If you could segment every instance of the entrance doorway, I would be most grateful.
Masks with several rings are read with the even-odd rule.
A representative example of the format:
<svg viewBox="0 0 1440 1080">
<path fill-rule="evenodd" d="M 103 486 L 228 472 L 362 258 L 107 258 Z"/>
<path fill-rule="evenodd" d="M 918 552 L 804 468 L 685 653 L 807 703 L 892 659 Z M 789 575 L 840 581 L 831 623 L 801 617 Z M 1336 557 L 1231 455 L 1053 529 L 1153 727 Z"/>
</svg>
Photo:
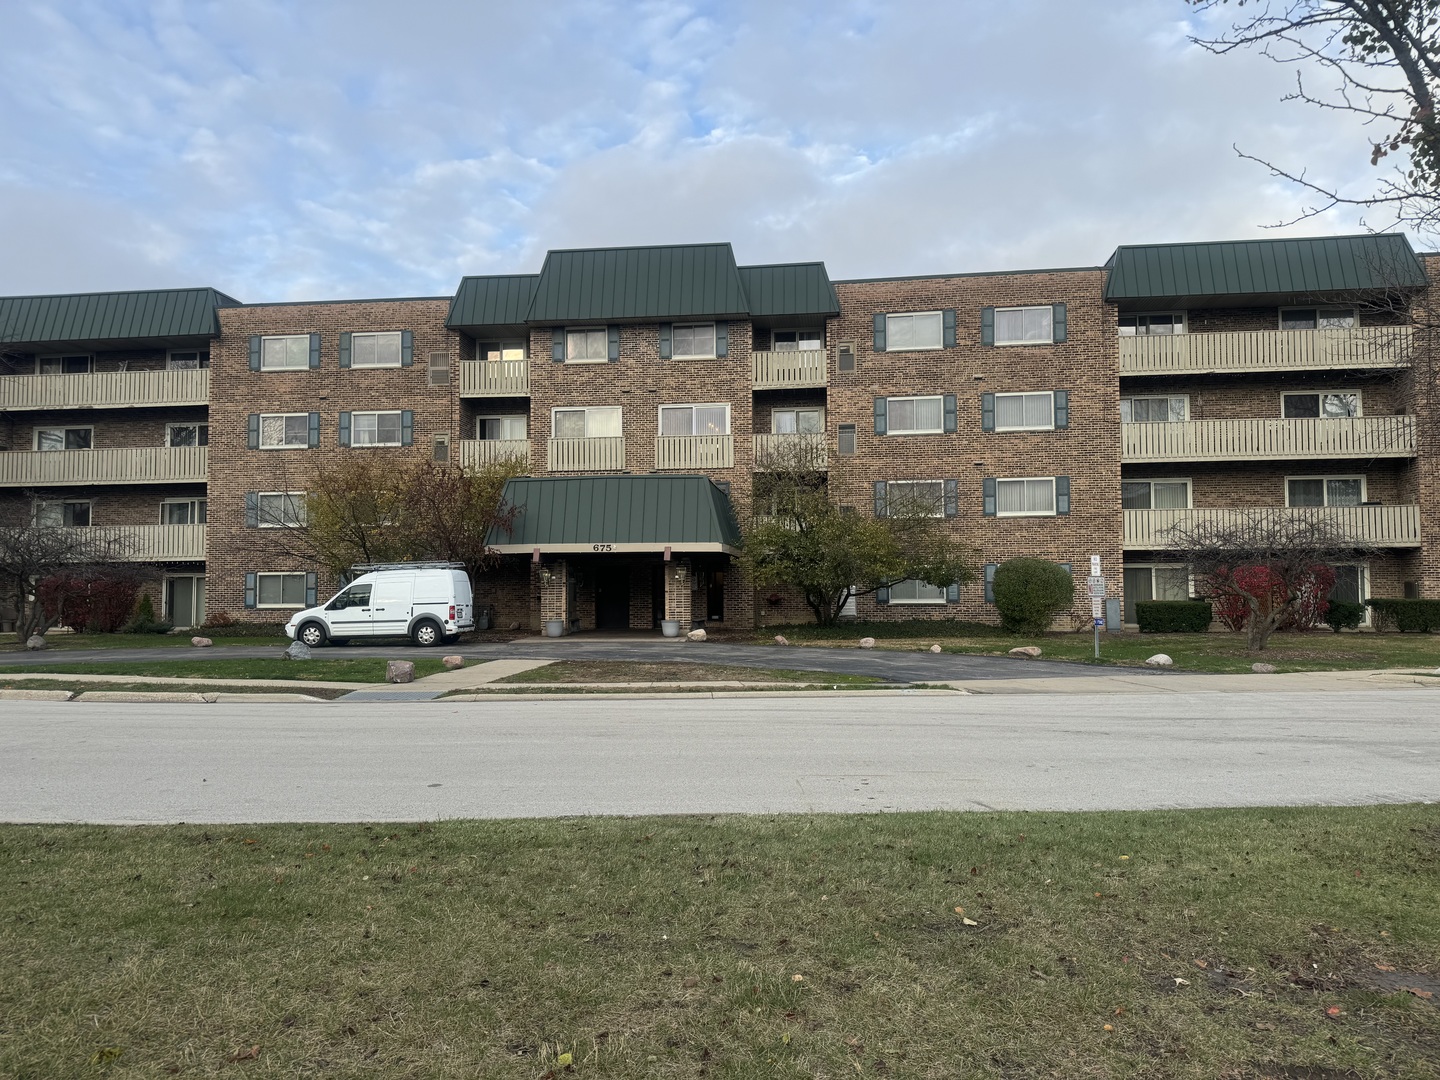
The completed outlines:
<svg viewBox="0 0 1440 1080">
<path fill-rule="evenodd" d="M 166 577 L 164 585 L 164 616 L 176 627 L 193 627 L 203 624 L 205 613 L 205 577 L 200 575 Z"/>
<path fill-rule="evenodd" d="M 706 573 L 706 620 L 712 622 L 724 622 L 724 589 L 726 572 L 721 569 L 712 569 Z"/>
<path fill-rule="evenodd" d="M 621 630 L 629 628 L 630 610 L 630 585 L 628 567 L 620 572 L 606 572 L 597 576 L 595 584 L 596 624 L 597 630 Z"/>
</svg>

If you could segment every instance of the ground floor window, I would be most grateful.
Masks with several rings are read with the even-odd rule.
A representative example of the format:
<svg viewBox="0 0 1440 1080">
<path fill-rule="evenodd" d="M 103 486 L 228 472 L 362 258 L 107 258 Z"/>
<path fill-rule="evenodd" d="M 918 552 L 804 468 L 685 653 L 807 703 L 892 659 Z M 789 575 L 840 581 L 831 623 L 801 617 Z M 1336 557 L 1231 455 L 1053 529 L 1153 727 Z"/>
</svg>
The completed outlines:
<svg viewBox="0 0 1440 1080">
<path fill-rule="evenodd" d="M 294 607 L 300 608 L 305 606 L 306 588 L 306 575 L 302 573 L 257 573 L 257 607 L 262 608 Z"/>
<path fill-rule="evenodd" d="M 1123 571 L 1124 622 L 1131 624 L 1136 622 L 1136 604 L 1143 601 L 1160 600 L 1186 600 L 1190 598 L 1190 577 L 1188 567 L 1174 564 L 1151 564 L 1141 565 L 1127 564 Z"/>
<path fill-rule="evenodd" d="M 890 588 L 889 601 L 893 604 L 943 604 L 946 600 L 946 589 L 942 586 L 936 586 L 927 582 L 910 579 L 897 583 Z"/>
</svg>

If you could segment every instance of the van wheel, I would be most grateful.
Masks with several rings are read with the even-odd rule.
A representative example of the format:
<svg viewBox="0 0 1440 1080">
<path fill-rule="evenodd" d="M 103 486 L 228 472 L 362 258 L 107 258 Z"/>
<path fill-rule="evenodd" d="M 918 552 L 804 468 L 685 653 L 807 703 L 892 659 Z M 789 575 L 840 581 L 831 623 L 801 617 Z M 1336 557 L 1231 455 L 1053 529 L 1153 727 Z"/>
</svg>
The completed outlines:
<svg viewBox="0 0 1440 1080">
<path fill-rule="evenodd" d="M 425 619 L 417 623 L 412 630 L 411 634 L 414 644 L 421 647 L 433 647 L 440 644 L 443 635 L 440 625 L 433 620 Z"/>
<path fill-rule="evenodd" d="M 324 628 L 316 622 L 305 623 L 297 635 L 297 639 L 307 646 L 313 648 L 326 644 L 327 637 Z"/>
</svg>

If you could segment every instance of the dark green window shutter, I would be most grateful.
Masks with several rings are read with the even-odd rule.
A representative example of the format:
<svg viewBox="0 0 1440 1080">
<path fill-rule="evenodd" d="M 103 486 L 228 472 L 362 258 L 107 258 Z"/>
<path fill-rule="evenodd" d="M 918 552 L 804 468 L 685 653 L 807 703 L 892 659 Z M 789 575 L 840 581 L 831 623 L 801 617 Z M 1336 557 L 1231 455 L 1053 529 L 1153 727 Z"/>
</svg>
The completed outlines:
<svg viewBox="0 0 1440 1080">
<path fill-rule="evenodd" d="M 257 575 L 253 572 L 246 572 L 244 582 L 244 606 L 248 609 L 254 609 L 257 605 Z"/>
<path fill-rule="evenodd" d="M 1054 392 L 1054 427 L 1058 429 L 1068 428 L 1069 418 L 1068 391 L 1058 390 Z"/>
<path fill-rule="evenodd" d="M 258 449 L 260 445 L 260 418 L 259 414 L 249 414 L 247 421 L 247 447 L 250 449 Z"/>
<path fill-rule="evenodd" d="M 951 583 L 946 588 L 946 599 L 947 603 L 959 603 L 959 583 Z"/>
<path fill-rule="evenodd" d="M 565 328 L 557 327 L 552 329 L 552 360 L 555 362 L 564 362 L 566 357 L 565 352 Z"/>
<path fill-rule="evenodd" d="M 1070 489 L 1070 478 L 1067 476 L 1055 477 L 1055 502 L 1057 515 L 1069 514 L 1071 506 Z"/>
<path fill-rule="evenodd" d="M 951 518 L 958 516 L 958 480 L 950 479 L 944 481 L 944 517 Z"/>
<path fill-rule="evenodd" d="M 717 322 L 715 327 L 716 343 L 716 358 L 723 358 L 728 357 L 728 322 Z"/>
<path fill-rule="evenodd" d="M 261 336 L 252 334 L 249 338 L 249 369 L 253 371 L 259 371 L 261 368 Z"/>
<path fill-rule="evenodd" d="M 994 593 L 993 589 L 995 576 L 997 568 L 997 564 L 985 564 L 983 569 L 984 591 L 984 601 L 988 603 L 994 603 Z"/>
<path fill-rule="evenodd" d="M 246 492 L 245 497 L 245 526 L 252 528 L 259 526 L 259 513 L 258 492 Z"/>
<path fill-rule="evenodd" d="M 344 332 L 339 335 L 339 366 L 343 369 L 347 369 L 351 367 L 351 350 L 352 334 L 349 332 Z"/>
<path fill-rule="evenodd" d="M 982 432 L 995 432 L 995 393 L 983 393 L 981 403 Z"/>
<path fill-rule="evenodd" d="M 992 477 L 983 478 L 983 488 L 982 492 L 983 504 L 983 516 L 996 516 L 996 479 Z"/>
<path fill-rule="evenodd" d="M 318 369 L 320 364 L 321 336 L 318 332 L 309 334 L 309 369 Z"/>
<path fill-rule="evenodd" d="M 607 327 L 608 337 L 608 352 L 607 354 L 609 362 L 615 362 L 619 360 L 620 356 L 620 326 L 612 325 Z"/>
<path fill-rule="evenodd" d="M 338 446 L 347 447 L 351 445 L 351 413 L 347 411 L 339 413 L 338 428 Z"/>
<path fill-rule="evenodd" d="M 413 366 L 413 357 L 414 351 L 413 332 L 410 330 L 405 330 L 401 332 L 401 366 L 406 367 Z"/>
<path fill-rule="evenodd" d="M 943 429 L 945 433 L 955 433 L 957 429 L 957 404 L 956 395 L 943 395 Z"/>
<path fill-rule="evenodd" d="M 982 307 L 981 312 L 981 345 L 994 345 L 994 307 Z"/>
<path fill-rule="evenodd" d="M 663 359 L 671 359 L 673 354 L 672 335 L 672 323 L 660 323 L 658 332 L 659 342 L 659 356 Z"/>
<path fill-rule="evenodd" d="M 306 597 L 305 602 L 307 607 L 312 607 L 316 605 L 318 600 L 317 593 L 317 589 L 318 581 L 316 572 L 307 572 L 305 575 L 305 581 Z"/>
<path fill-rule="evenodd" d="M 956 313 L 954 309 L 946 309 L 942 312 L 943 326 L 943 345 L 948 348 L 956 346 Z"/>
<path fill-rule="evenodd" d="M 888 605 L 890 601 L 890 591 L 888 587 L 882 587 L 877 589 L 875 593 L 876 603 L 880 605 Z"/>
<path fill-rule="evenodd" d="M 1062 343 L 1067 341 L 1067 306 L 1063 303 L 1053 305 L 1053 342 Z"/>
<path fill-rule="evenodd" d="M 876 518 L 886 517 L 888 513 L 887 500 L 887 482 L 877 480 L 874 484 L 874 514 Z"/>
<path fill-rule="evenodd" d="M 887 413 L 888 399 L 884 397 L 875 397 L 874 402 L 874 429 L 876 435 L 885 435 L 887 431 Z"/>
<path fill-rule="evenodd" d="M 311 411 L 308 415 L 308 446 L 312 448 L 319 446 L 320 413 Z"/>
<path fill-rule="evenodd" d="M 878 313 L 873 316 L 873 351 L 882 352 L 886 351 L 886 316 L 882 313 Z"/>
<path fill-rule="evenodd" d="M 413 442 L 414 412 L 410 410 L 404 410 L 402 413 L 401 442 L 402 446 L 411 446 Z"/>
</svg>

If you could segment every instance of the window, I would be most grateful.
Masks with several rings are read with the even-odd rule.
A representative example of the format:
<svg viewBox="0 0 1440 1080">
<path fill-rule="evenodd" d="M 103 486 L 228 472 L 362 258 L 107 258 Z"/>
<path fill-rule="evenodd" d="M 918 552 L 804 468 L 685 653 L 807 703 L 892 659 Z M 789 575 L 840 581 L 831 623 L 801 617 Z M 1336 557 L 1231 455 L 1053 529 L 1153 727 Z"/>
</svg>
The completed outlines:
<svg viewBox="0 0 1440 1080">
<path fill-rule="evenodd" d="M 912 579 L 908 579 L 891 586 L 889 592 L 889 603 L 894 604 L 945 604 L 947 590 L 943 587 Z"/>
<path fill-rule="evenodd" d="M 88 527 L 91 523 L 91 503 L 87 500 L 59 500 L 55 501 L 37 501 L 34 505 L 34 526 L 45 528 L 78 527 Z"/>
<path fill-rule="evenodd" d="M 1190 596 L 1190 576 L 1188 568 L 1183 565 L 1144 565 L 1126 564 L 1123 569 L 1123 621 L 1132 624 L 1136 622 L 1136 602 L 1154 600 L 1187 600 Z"/>
<path fill-rule="evenodd" d="M 211 365 L 210 352 L 206 350 L 171 350 L 167 357 L 167 367 L 172 370 L 179 369 L 191 370 L 196 369 L 208 369 Z"/>
<path fill-rule="evenodd" d="M 608 332 L 605 328 L 591 329 L 566 330 L 566 362 L 608 362 Z"/>
<path fill-rule="evenodd" d="M 995 344 L 1016 344 L 1051 343 L 1054 339 L 1054 310 L 1051 305 L 1031 307 L 1007 308 L 996 308 L 994 312 Z"/>
<path fill-rule="evenodd" d="M 477 354 L 479 359 L 485 362 L 518 361 L 525 359 L 525 341 L 516 340 L 500 342 L 482 342 L 477 344 Z M 602 333 L 599 331 L 582 331 L 577 333 Z"/>
<path fill-rule="evenodd" d="M 350 334 L 351 348 L 351 368 L 401 367 L 401 356 L 402 336 L 401 332 L 355 332 Z"/>
<path fill-rule="evenodd" d="M 162 500 L 160 507 L 160 525 L 189 525 L 206 524 L 208 517 L 208 500 L 204 498 L 197 499 L 172 499 Z"/>
<path fill-rule="evenodd" d="M 729 406 L 724 404 L 699 405 L 662 406 L 659 411 L 660 429 L 659 433 L 662 437 L 675 436 L 729 435 Z"/>
<path fill-rule="evenodd" d="M 257 525 L 262 528 L 301 527 L 307 522 L 306 499 L 306 492 L 260 492 L 257 497 Z"/>
<path fill-rule="evenodd" d="M 43 356 L 37 359 L 37 373 L 42 374 L 78 374 L 91 372 L 91 357 L 87 355 Z"/>
<path fill-rule="evenodd" d="M 1122 423 L 1182 422 L 1188 419 L 1188 396 L 1157 397 L 1140 397 L 1122 398 L 1120 404 Z"/>
<path fill-rule="evenodd" d="M 1282 415 L 1286 418 L 1336 418 L 1357 417 L 1361 415 L 1360 395 L 1358 391 L 1282 393 Z"/>
<path fill-rule="evenodd" d="M 931 434 L 943 432 L 943 396 L 887 398 L 886 419 L 886 434 Z"/>
<path fill-rule="evenodd" d="M 918 516 L 945 517 L 944 481 L 888 481 L 885 487 L 887 516 Z"/>
<path fill-rule="evenodd" d="M 841 343 L 837 348 L 837 371 L 842 372 L 854 372 L 856 368 L 856 351 L 853 343 Z"/>
<path fill-rule="evenodd" d="M 435 434 L 432 440 L 432 460 L 438 463 L 447 463 L 450 459 L 450 436 L 446 434 Z"/>
<path fill-rule="evenodd" d="M 1054 428 L 1054 396 L 1052 392 L 1036 392 L 1032 393 L 996 393 L 995 398 L 995 431 L 1034 430 L 1049 430 Z"/>
<path fill-rule="evenodd" d="M 1118 321 L 1118 332 L 1120 336 L 1167 336 L 1185 333 L 1185 316 L 1183 312 L 1121 315 Z"/>
<path fill-rule="evenodd" d="M 259 416 L 260 437 L 259 444 L 261 448 L 282 448 L 305 447 L 309 446 L 309 413 L 297 413 L 295 414 L 263 414 Z"/>
<path fill-rule="evenodd" d="M 1144 480 L 1122 481 L 1122 510 L 1171 509 L 1185 509 L 1190 507 L 1191 482 L 1187 479 L 1170 480 Z"/>
<path fill-rule="evenodd" d="M 477 418 L 476 437 L 481 440 L 491 441 L 502 440 L 525 440 L 527 436 L 527 416 L 523 414 L 518 415 L 488 416 Z"/>
<path fill-rule="evenodd" d="M 430 387 L 448 387 L 450 380 L 450 362 L 449 353 L 442 351 L 429 352 L 427 368 L 427 382 Z"/>
<path fill-rule="evenodd" d="M 1280 309 L 1280 328 L 1285 330 L 1348 329 L 1355 327 L 1355 309 L 1346 307 L 1321 307 L 1317 308 L 1302 308 Z"/>
<path fill-rule="evenodd" d="M 1337 565 L 1332 568 L 1335 573 L 1335 583 L 1329 596 L 1330 601 L 1364 604 L 1368 596 L 1368 577 L 1367 568 L 1363 565 Z"/>
<path fill-rule="evenodd" d="M 88 450 L 93 448 L 93 429 L 89 427 L 59 427 L 35 429 L 35 450 L 40 451 Z"/>
<path fill-rule="evenodd" d="M 301 335 L 265 336 L 261 338 L 261 348 L 260 365 L 261 370 L 305 370 L 309 368 L 310 338 L 308 334 Z"/>
<path fill-rule="evenodd" d="M 1287 506 L 1294 507 L 1348 506 L 1357 506 L 1365 501 L 1365 478 L 1361 476 L 1344 476 L 1340 477 L 1288 477 L 1286 483 Z"/>
<path fill-rule="evenodd" d="M 705 324 L 675 324 L 672 328 L 672 357 L 677 358 L 714 358 L 716 354 L 716 329 L 713 323 Z"/>
<path fill-rule="evenodd" d="M 173 447 L 208 446 L 209 423 L 197 423 L 195 424 L 175 424 L 167 425 L 167 437 L 166 446 Z"/>
<path fill-rule="evenodd" d="M 326 606 L 326 610 L 335 611 L 353 608 L 369 608 L 371 604 L 372 587 L 370 583 L 351 586 L 334 597 Z"/>
<path fill-rule="evenodd" d="M 622 410 L 618 407 L 596 407 L 575 409 L 554 409 L 552 413 L 553 438 L 586 438 L 617 437 L 622 434 Z"/>
<path fill-rule="evenodd" d="M 291 607 L 298 608 L 305 606 L 306 592 L 306 573 L 257 573 L 257 607 L 262 608 Z"/>
<path fill-rule="evenodd" d="M 385 412 L 355 412 L 351 414 L 351 446 L 402 446 L 402 411 L 387 411 Z"/>
<path fill-rule="evenodd" d="M 802 409 L 784 409 L 772 411 L 772 434 L 816 434 L 824 431 L 824 410 L 820 408 L 804 408 Z"/>
<path fill-rule="evenodd" d="M 857 424 L 840 424 L 837 430 L 837 451 L 840 456 L 854 456 L 856 448 Z"/>
<path fill-rule="evenodd" d="M 943 319 L 941 311 L 921 313 L 887 315 L 885 321 L 885 351 L 899 351 L 943 348 Z"/>
<path fill-rule="evenodd" d="M 996 516 L 1052 516 L 1056 514 L 1054 477 L 996 480 Z"/>
<path fill-rule="evenodd" d="M 772 336 L 772 350 L 781 352 L 819 350 L 823 348 L 823 330 L 788 330 L 786 331 L 775 331 Z"/>
</svg>

